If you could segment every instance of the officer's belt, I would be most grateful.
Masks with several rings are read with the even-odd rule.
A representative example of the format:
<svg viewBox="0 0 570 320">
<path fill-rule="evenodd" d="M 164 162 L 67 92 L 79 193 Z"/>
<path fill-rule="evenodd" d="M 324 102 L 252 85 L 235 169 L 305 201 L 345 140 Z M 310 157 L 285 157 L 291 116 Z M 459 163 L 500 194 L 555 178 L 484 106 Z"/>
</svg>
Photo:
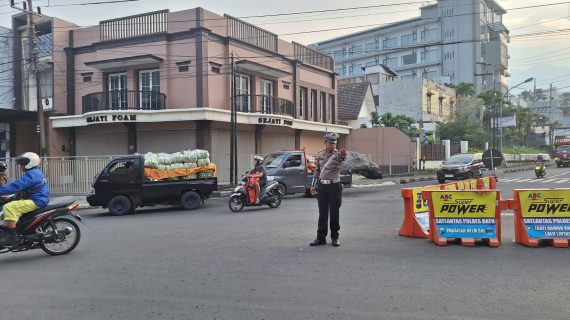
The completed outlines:
<svg viewBox="0 0 570 320">
<path fill-rule="evenodd" d="M 333 179 L 331 180 L 320 180 L 320 183 L 325 185 L 332 184 L 340 182 L 340 179 Z"/>
</svg>

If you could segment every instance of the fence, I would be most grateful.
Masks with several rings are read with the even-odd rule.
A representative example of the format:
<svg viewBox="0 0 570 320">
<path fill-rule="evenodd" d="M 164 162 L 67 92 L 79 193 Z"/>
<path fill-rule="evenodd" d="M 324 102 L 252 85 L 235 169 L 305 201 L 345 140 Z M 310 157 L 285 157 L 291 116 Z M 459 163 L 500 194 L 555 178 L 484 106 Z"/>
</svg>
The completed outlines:
<svg viewBox="0 0 570 320">
<path fill-rule="evenodd" d="M 390 153 L 388 154 L 366 154 L 371 162 L 376 163 L 380 168 L 381 172 L 385 175 L 391 175 L 398 174 L 411 173 L 412 167 L 412 162 L 415 156 L 411 154 L 394 154 Z"/>
<path fill-rule="evenodd" d="M 421 149 L 421 158 L 428 161 L 433 160 L 439 160 L 443 161 L 446 160 L 445 155 L 445 148 L 443 144 L 422 144 Z M 452 155 L 456 154 L 461 153 L 461 148 L 459 142 L 450 142 L 450 154 Z"/>
</svg>

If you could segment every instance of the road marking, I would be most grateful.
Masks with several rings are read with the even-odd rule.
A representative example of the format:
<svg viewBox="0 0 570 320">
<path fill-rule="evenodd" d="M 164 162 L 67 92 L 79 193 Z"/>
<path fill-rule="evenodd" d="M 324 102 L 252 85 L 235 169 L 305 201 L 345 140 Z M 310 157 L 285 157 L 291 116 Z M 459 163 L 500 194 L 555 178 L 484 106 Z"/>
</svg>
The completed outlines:
<svg viewBox="0 0 570 320">
<path fill-rule="evenodd" d="M 551 182 L 556 180 L 558 179 L 548 179 L 546 180 L 540 181 L 540 183 L 546 183 Z"/>
<path fill-rule="evenodd" d="M 534 179 L 521 179 L 518 181 L 516 182 L 524 182 L 529 181 Z"/>
<path fill-rule="evenodd" d="M 376 184 L 358 185 L 352 185 L 352 188 L 366 188 L 375 187 L 391 185 L 396 185 L 396 183 L 392 181 L 388 181 L 390 182 L 385 182 Z"/>
<path fill-rule="evenodd" d="M 559 181 L 553 182 L 556 183 L 564 183 L 569 181 L 569 179 L 560 179 Z"/>
<path fill-rule="evenodd" d="M 500 182 L 510 182 L 514 181 L 519 179 L 499 179 Z"/>
</svg>

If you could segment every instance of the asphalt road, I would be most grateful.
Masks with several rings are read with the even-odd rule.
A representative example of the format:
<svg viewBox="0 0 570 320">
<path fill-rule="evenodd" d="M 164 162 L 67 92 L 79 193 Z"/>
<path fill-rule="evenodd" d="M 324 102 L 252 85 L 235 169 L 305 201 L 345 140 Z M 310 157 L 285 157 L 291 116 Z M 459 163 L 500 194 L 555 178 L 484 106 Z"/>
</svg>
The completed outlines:
<svg viewBox="0 0 570 320">
<path fill-rule="evenodd" d="M 194 211 L 166 208 L 147 209 L 125 217 L 110 217 L 102 210 L 81 211 L 88 226 L 83 227 L 83 237 L 77 249 L 66 256 L 51 257 L 40 251 L 0 255 L 0 278 L 1 284 L 0 319 L 106 319 L 441 319 L 568 319 L 570 312 L 569 250 L 548 247 L 526 248 L 513 242 L 513 217 L 510 212 L 503 215 L 503 241 L 500 249 L 481 245 L 471 248 L 453 244 L 441 248 L 425 240 L 397 236 L 403 215 L 399 184 L 379 187 L 345 190 L 341 215 L 341 247 L 309 247 L 308 243 L 315 238 L 317 215 L 316 200 L 288 195 L 280 208 L 246 208 L 242 213 L 230 214 L 226 199 L 208 199 L 204 208 Z M 513 188 L 570 187 L 570 169 L 548 169 L 546 179 L 533 179 L 531 171 L 504 174 L 498 183 L 504 198 L 511 197 Z M 425 185 L 430 183 L 424 182 L 405 186 Z"/>
</svg>

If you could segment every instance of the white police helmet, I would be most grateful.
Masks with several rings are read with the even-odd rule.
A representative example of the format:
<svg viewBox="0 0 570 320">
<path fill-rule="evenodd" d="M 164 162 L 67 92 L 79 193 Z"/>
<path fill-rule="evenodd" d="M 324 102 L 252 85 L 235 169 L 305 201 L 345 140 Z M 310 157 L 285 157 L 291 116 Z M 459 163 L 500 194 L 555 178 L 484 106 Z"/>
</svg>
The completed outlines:
<svg viewBox="0 0 570 320">
<path fill-rule="evenodd" d="M 35 153 L 31 152 L 27 152 L 18 156 L 15 160 L 16 163 L 20 165 L 24 165 L 26 170 L 27 169 L 31 169 L 39 166 L 41 162 L 40 157 Z"/>
<path fill-rule="evenodd" d="M 261 163 L 263 161 L 263 157 L 262 157 L 258 155 L 254 155 L 253 158 L 256 162 Z"/>
</svg>

